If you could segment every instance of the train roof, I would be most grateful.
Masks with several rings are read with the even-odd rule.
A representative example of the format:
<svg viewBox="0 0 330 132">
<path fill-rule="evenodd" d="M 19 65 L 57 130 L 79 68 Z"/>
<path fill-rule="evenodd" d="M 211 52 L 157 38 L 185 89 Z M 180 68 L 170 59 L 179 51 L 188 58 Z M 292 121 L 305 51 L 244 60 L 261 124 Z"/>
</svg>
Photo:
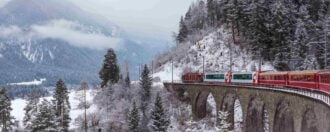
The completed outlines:
<svg viewBox="0 0 330 132">
<path fill-rule="evenodd" d="M 330 74 L 330 71 L 328 70 L 309 70 L 307 71 L 295 71 L 289 72 L 289 75 L 305 75 L 320 74 Z"/>
<path fill-rule="evenodd" d="M 307 70 L 303 71 L 290 71 L 289 74 L 315 74 L 320 72 L 323 70 Z"/>
<path fill-rule="evenodd" d="M 324 71 L 320 71 L 319 74 L 330 74 L 330 70 L 322 70 Z"/>
<path fill-rule="evenodd" d="M 252 74 L 256 72 L 254 72 L 234 72 L 231 74 Z"/>
<path fill-rule="evenodd" d="M 263 72 L 259 74 L 261 75 L 279 75 L 288 74 L 288 72 L 275 72 L 271 71 L 273 72 Z"/>
<path fill-rule="evenodd" d="M 207 72 L 204 74 L 227 74 L 229 72 Z"/>
</svg>

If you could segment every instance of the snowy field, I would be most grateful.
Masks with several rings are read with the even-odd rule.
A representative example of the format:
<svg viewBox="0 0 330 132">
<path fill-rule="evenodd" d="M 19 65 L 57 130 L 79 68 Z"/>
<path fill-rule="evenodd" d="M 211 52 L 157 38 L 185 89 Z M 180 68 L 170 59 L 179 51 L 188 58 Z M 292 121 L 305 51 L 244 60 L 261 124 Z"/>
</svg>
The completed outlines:
<svg viewBox="0 0 330 132">
<path fill-rule="evenodd" d="M 69 99 L 71 107 L 70 116 L 71 118 L 70 129 L 72 129 L 76 127 L 74 123 L 75 119 L 76 118 L 80 115 L 84 113 L 84 110 L 80 109 L 77 109 L 77 104 L 78 106 L 79 102 L 76 98 L 75 100 L 76 92 L 72 90 L 71 90 L 69 95 Z M 22 123 L 24 116 L 25 113 L 24 108 L 26 105 L 26 100 L 22 99 L 14 99 L 16 100 L 12 100 L 12 107 L 13 109 L 11 113 L 15 118 L 15 119 L 19 121 L 20 125 L 21 127 L 23 123 Z M 95 90 L 89 90 L 86 92 L 87 96 L 87 101 L 90 102 L 93 100 Z M 91 112 L 96 111 L 96 107 L 95 105 L 91 105 L 91 106 L 87 111 L 87 113 Z M 45 97 L 40 99 L 41 102 L 44 99 L 50 100 L 53 98 L 51 97 Z"/>
</svg>

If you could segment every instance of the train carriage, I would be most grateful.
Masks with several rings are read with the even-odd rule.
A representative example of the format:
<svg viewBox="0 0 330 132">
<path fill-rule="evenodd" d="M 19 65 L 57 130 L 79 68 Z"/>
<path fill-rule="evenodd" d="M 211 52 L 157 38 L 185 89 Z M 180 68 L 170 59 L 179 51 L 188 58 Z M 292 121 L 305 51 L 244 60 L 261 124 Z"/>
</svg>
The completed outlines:
<svg viewBox="0 0 330 132">
<path fill-rule="evenodd" d="M 265 85 L 283 86 L 286 86 L 288 83 L 288 72 L 262 72 L 264 73 L 260 73 L 259 76 L 258 80 L 258 84 Z"/>
<path fill-rule="evenodd" d="M 319 70 L 312 70 L 310 71 L 297 71 L 289 72 L 288 75 L 289 79 L 288 80 L 288 86 L 292 87 L 296 87 L 301 88 L 314 90 L 312 89 L 318 89 L 318 84 L 319 80 L 318 76 Z"/>
<path fill-rule="evenodd" d="M 198 83 L 203 82 L 203 74 L 201 73 L 184 73 L 186 74 L 182 75 L 182 82 L 187 83 Z"/>
<path fill-rule="evenodd" d="M 318 74 L 319 76 L 318 75 L 319 79 L 319 90 L 329 93 L 330 93 L 330 71 L 324 71 L 322 72 L 321 72 Z"/>
<path fill-rule="evenodd" d="M 311 70 L 309 71 L 302 71 L 280 72 L 233 72 L 235 73 L 227 72 L 204 73 L 187 73 L 182 76 L 182 81 L 185 83 L 202 83 L 204 82 L 210 84 L 227 84 L 250 85 L 259 85 L 282 86 L 286 86 L 296 88 L 314 90 L 330 93 L 330 70 Z"/>
<path fill-rule="evenodd" d="M 204 82 L 211 84 L 222 83 L 229 83 L 230 81 L 230 74 L 229 72 L 225 73 L 227 72 L 222 73 L 216 72 L 214 73 L 205 73 L 204 78 Z"/>
<path fill-rule="evenodd" d="M 238 73 L 240 72 L 234 72 L 233 74 L 232 72 L 231 83 L 238 84 L 257 84 L 257 72 L 244 72 Z"/>
</svg>

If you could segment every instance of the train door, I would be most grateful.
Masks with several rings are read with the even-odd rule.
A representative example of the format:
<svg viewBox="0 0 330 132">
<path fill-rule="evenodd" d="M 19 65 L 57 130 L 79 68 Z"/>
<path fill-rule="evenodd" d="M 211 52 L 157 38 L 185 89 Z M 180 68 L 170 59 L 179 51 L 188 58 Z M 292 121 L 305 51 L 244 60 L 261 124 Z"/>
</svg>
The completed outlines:
<svg viewBox="0 0 330 132">
<path fill-rule="evenodd" d="M 232 75 L 232 73 L 231 72 L 227 72 L 227 74 L 225 76 L 225 83 L 231 83 Z"/>
<path fill-rule="evenodd" d="M 259 77 L 259 72 L 253 72 L 255 73 L 251 73 L 253 74 L 253 79 L 252 77 L 253 81 L 253 84 L 257 85 L 259 82 L 258 83 L 259 79 L 258 81 Z"/>
</svg>

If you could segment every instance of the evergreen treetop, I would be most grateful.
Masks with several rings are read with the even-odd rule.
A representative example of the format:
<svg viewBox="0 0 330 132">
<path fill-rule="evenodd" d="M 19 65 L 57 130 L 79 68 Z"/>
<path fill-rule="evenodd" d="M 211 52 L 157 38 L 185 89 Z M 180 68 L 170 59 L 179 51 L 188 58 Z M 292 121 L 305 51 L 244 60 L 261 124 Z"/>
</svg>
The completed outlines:
<svg viewBox="0 0 330 132">
<path fill-rule="evenodd" d="M 133 103 L 133 107 L 130 113 L 128 118 L 129 130 L 132 132 L 138 132 L 139 130 L 139 126 L 140 118 L 139 114 L 135 101 Z"/>
<path fill-rule="evenodd" d="M 125 85 L 126 87 L 130 87 L 130 82 L 131 84 L 129 73 L 128 71 L 127 74 L 125 78 Z"/>
<path fill-rule="evenodd" d="M 103 65 L 99 73 L 99 76 L 101 79 L 102 80 L 101 85 L 102 88 L 108 84 L 109 83 L 113 84 L 118 82 L 119 78 L 119 71 L 120 73 L 119 67 L 117 63 L 117 60 L 115 52 L 111 47 L 107 52 L 107 54 L 103 57 L 105 57 Z"/>
<path fill-rule="evenodd" d="M 56 120 L 55 115 L 52 104 L 50 102 L 45 99 L 44 99 L 38 107 L 38 111 L 34 120 L 32 120 L 31 129 L 32 132 L 38 132 L 43 131 L 52 132 L 56 132 L 58 127 L 56 125 Z"/>
<path fill-rule="evenodd" d="M 69 128 L 69 126 L 71 119 L 69 115 L 70 109 L 71 109 L 69 99 L 68 93 L 69 94 L 68 90 L 63 80 L 61 79 L 56 83 L 56 87 L 55 92 L 53 96 L 53 100 L 55 112 L 55 116 L 58 127 L 58 129 L 62 131 L 67 132 Z"/>
<path fill-rule="evenodd" d="M 10 98 L 8 96 L 5 88 L 0 88 L 0 119 L 0 123 L 1 131 L 3 132 L 7 132 L 11 131 L 14 124 L 13 119 L 15 118 L 11 116 L 10 112 L 12 111 Z"/>
<path fill-rule="evenodd" d="M 153 131 L 162 132 L 166 132 L 167 129 L 170 123 L 166 116 L 165 111 L 163 107 L 162 101 L 160 96 L 158 92 L 154 106 L 154 108 L 152 112 L 151 118 L 152 122 L 151 127 Z"/>
<path fill-rule="evenodd" d="M 141 94 L 141 108 L 144 115 L 145 115 L 145 110 L 147 109 L 148 103 L 150 100 L 150 95 L 151 97 L 150 93 L 152 86 L 152 78 L 150 76 L 150 72 L 147 66 L 148 65 L 145 65 L 143 71 L 142 70 L 141 76 L 140 85 L 142 89 Z"/>
</svg>

